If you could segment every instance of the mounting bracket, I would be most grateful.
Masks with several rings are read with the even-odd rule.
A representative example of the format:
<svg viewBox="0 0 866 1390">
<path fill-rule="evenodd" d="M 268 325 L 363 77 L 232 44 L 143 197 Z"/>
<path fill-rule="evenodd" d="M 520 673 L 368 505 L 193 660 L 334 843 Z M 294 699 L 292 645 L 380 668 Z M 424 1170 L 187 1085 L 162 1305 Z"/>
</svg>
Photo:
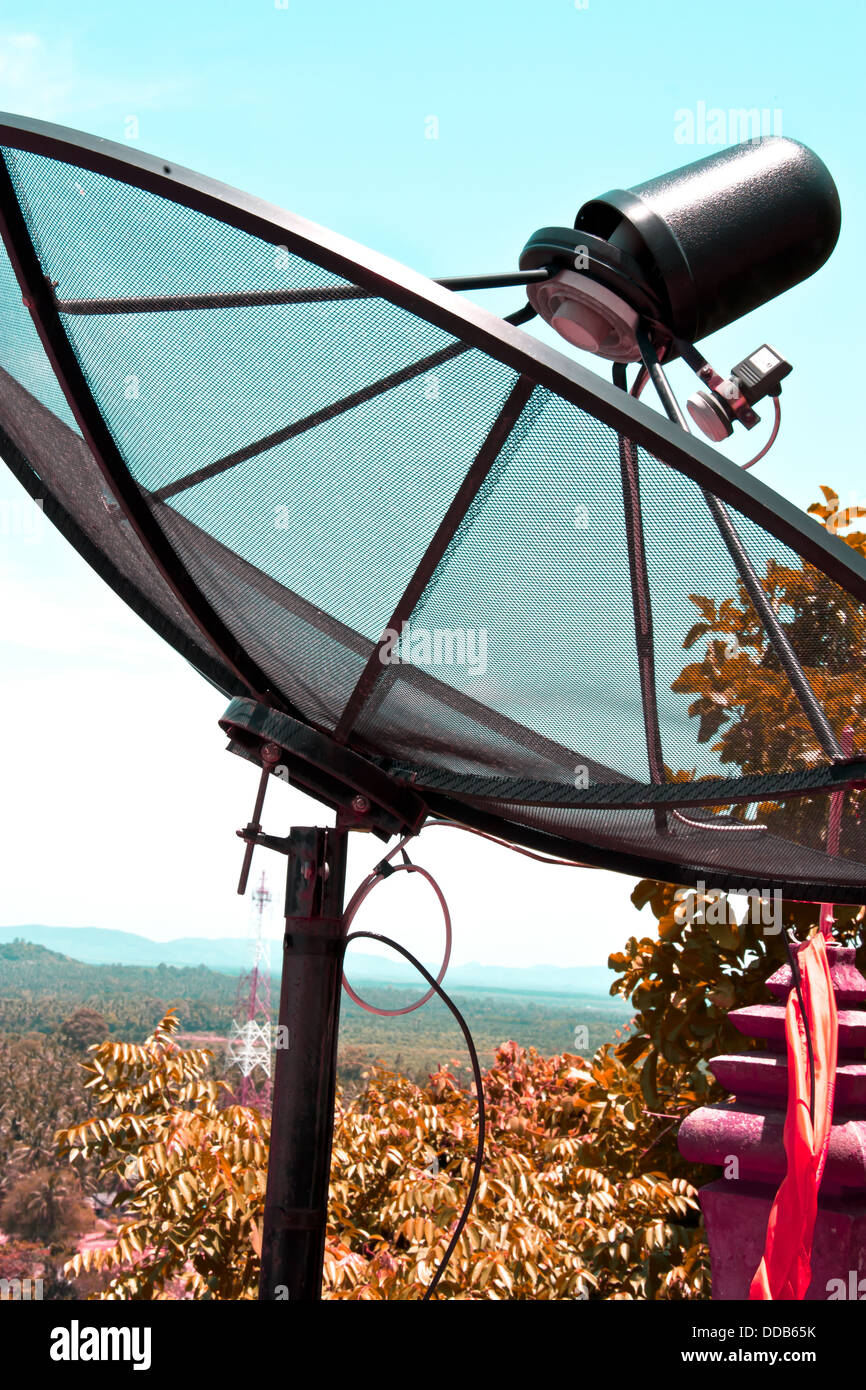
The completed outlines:
<svg viewBox="0 0 866 1390">
<path fill-rule="evenodd" d="M 261 823 L 262 808 L 269 778 L 275 775 L 335 810 L 340 828 L 371 831 L 385 841 L 396 835 L 416 834 L 429 813 L 426 802 L 406 785 L 397 783 L 369 759 L 336 742 L 333 738 L 251 698 L 235 697 L 219 724 L 229 737 L 228 749 L 261 768 L 261 776 L 252 818 L 245 828 L 236 833 L 247 844 L 238 892 L 244 894 L 255 845 L 290 854 L 290 839 L 263 834 Z"/>
</svg>

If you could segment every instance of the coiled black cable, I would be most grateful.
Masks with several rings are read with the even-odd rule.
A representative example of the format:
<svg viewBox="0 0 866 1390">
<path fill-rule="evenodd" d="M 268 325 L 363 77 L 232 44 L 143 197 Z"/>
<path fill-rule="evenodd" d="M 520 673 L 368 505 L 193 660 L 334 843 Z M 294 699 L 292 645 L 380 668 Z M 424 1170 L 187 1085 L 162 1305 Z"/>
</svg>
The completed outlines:
<svg viewBox="0 0 866 1390">
<path fill-rule="evenodd" d="M 396 950 L 413 965 L 447 1006 L 463 1032 L 469 1053 L 474 1077 L 478 1104 L 478 1137 L 472 1177 L 464 1206 L 446 1250 L 424 1295 L 422 1301 L 430 1299 L 438 1286 L 466 1224 L 472 1208 L 480 1181 L 484 1151 L 486 1118 L 481 1071 L 477 1053 L 468 1025 L 457 1007 L 446 992 L 415 956 L 399 943 L 383 935 L 367 931 L 356 931 L 345 937 L 345 945 L 355 940 L 362 938 L 375 940 Z"/>
</svg>

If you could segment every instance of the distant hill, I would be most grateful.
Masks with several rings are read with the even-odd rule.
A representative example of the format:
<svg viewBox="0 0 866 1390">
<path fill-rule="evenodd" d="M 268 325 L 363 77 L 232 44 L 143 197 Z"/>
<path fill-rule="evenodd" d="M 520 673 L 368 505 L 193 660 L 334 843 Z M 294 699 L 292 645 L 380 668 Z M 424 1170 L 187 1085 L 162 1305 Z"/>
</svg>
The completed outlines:
<svg viewBox="0 0 866 1390">
<path fill-rule="evenodd" d="M 210 970 L 234 975 L 250 965 L 250 942 L 245 938 L 219 938 L 187 937 L 160 942 L 133 933 L 99 928 L 56 927 L 31 924 L 0 927 L 0 944 L 22 939 L 89 964 L 205 966 Z M 502 990 L 518 993 L 607 996 L 613 976 L 606 966 L 559 967 L 544 965 L 521 967 L 490 966 L 474 963 L 450 968 L 446 981 L 451 988 Z M 417 975 L 406 962 L 363 953 L 355 948 L 350 955 L 351 979 L 399 984 L 417 981 Z M 279 951 L 275 944 L 272 948 L 273 970 L 279 972 Z"/>
<path fill-rule="evenodd" d="M 40 945 L 24 940 L 14 940 L 10 942 L 0 942 L 0 962 L 18 964 L 24 963 L 28 965 L 67 964 L 71 962 L 71 958 Z"/>
<path fill-rule="evenodd" d="M 0 1072 L 5 1040 L 41 1033 L 61 1047 L 82 1049 L 106 1036 L 135 1044 L 146 1038 L 169 1006 L 175 1009 L 182 1035 L 193 1036 L 214 1052 L 217 1073 L 223 1066 L 223 1047 L 236 1009 L 236 976 L 231 972 L 164 962 L 161 944 L 128 934 L 105 932 L 113 955 L 119 942 L 151 954 L 158 964 L 84 962 L 40 944 L 19 939 L 0 943 Z M 548 1056 L 577 1051 L 589 1056 L 626 1024 L 630 1011 L 625 1001 L 586 991 L 586 972 L 581 972 L 580 989 L 567 993 L 573 972 L 551 972 L 559 992 L 534 989 L 548 972 L 485 969 L 476 965 L 453 972 L 458 982 L 449 981 L 453 997 L 470 1028 L 483 1066 L 491 1065 L 497 1048 L 508 1039 Z M 423 1009 L 397 1018 L 372 1015 L 347 998 L 342 1000 L 340 1026 L 340 1076 L 345 1083 L 355 1085 L 375 1060 L 416 1080 L 422 1080 L 444 1063 L 468 1083 L 468 1063 L 456 1023 L 444 1003 L 434 998 Z M 376 957 L 353 956 L 350 976 L 368 1002 L 385 1009 L 401 1008 L 419 995 L 419 983 L 410 976 L 394 982 L 377 979 L 391 964 Z M 52 939 L 85 938 L 98 949 L 100 931 L 52 929 Z M 199 939 L 197 955 L 215 943 Z M 273 1021 L 279 991 L 271 988 Z M 39 929 L 20 927 L 18 932 L 36 934 Z M 529 987 L 513 988 L 524 976 Z"/>
<path fill-rule="evenodd" d="M 108 1034 L 120 1035 L 125 1041 L 142 1041 L 170 1004 L 175 1010 L 184 1031 L 227 1033 L 235 1007 L 236 985 L 233 976 L 200 965 L 180 966 L 161 963 L 149 965 L 83 962 L 37 943 L 15 940 L 0 943 L 0 1033 L 61 1032 L 72 1014 L 81 1009 L 96 1013 Z"/>
<path fill-rule="evenodd" d="M 17 938 L 43 946 L 88 964 L 206 966 L 212 970 L 235 973 L 249 964 L 249 942 L 243 938 L 182 938 L 162 943 L 137 934 L 108 929 L 42 926 L 34 923 L 0 928 L 0 943 L 10 942 Z"/>
</svg>

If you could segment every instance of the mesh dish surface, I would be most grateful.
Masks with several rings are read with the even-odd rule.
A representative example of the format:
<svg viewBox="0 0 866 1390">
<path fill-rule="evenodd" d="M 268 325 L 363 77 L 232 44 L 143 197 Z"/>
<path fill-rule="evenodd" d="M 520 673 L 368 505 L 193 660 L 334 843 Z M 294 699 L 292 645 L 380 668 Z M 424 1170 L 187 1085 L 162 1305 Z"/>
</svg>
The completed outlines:
<svg viewBox="0 0 866 1390">
<path fill-rule="evenodd" d="M 826 853 L 828 811 L 840 764 L 815 736 L 792 688 L 785 686 L 786 717 L 803 729 L 758 770 L 724 761 L 689 709 L 694 695 L 673 688 L 694 654 L 683 646 L 698 615 L 694 596 L 738 602 L 740 576 L 706 501 L 721 498 L 762 582 L 782 569 L 806 586 L 814 613 L 860 608 L 866 598 L 866 568 L 859 555 L 709 448 L 549 348 L 420 276 L 265 204 L 128 150 L 29 121 L 0 117 L 0 207 L 7 257 L 0 256 L 0 453 L 66 537 L 133 608 L 223 692 L 270 702 L 414 785 L 434 810 L 579 860 L 684 882 L 785 888 L 791 895 L 859 902 L 866 863 L 859 791 L 846 791 L 839 854 Z M 778 617 L 812 690 L 863 697 L 862 650 L 829 650 L 820 623 L 797 623 L 782 605 Z M 753 668 L 777 703 L 780 665 L 760 623 Z M 825 702 L 837 738 L 846 713 L 838 698 Z M 635 573 L 636 526 L 646 574 Z"/>
</svg>

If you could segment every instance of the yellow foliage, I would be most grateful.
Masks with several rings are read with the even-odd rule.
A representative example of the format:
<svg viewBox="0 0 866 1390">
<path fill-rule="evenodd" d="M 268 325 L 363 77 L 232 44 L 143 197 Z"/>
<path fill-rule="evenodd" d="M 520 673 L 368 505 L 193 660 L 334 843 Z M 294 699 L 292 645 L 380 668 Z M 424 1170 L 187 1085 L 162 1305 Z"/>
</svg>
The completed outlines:
<svg viewBox="0 0 866 1390">
<path fill-rule="evenodd" d="M 636 1074 L 604 1047 L 591 1062 L 572 1056 L 544 1058 L 506 1042 L 485 1077 L 489 1126 L 484 1172 L 474 1209 L 439 1289 L 439 1296 L 466 1300 L 695 1297 L 704 1289 L 705 1267 L 694 1189 L 655 1170 L 647 1157 L 656 1123 L 645 1115 Z M 205 1079 L 207 1053 L 181 1050 L 172 1040 L 176 1020 L 169 1014 L 143 1046 L 103 1042 L 85 1065 L 99 1114 L 59 1135 L 61 1152 L 72 1158 L 98 1155 L 104 1175 L 122 1183 L 122 1224 L 112 1249 L 78 1254 L 66 1265 L 69 1274 L 100 1269 L 112 1277 L 99 1297 L 111 1299 L 248 1299 L 256 1297 L 267 1157 L 267 1122 L 253 1110 L 218 1107 L 219 1085 Z M 375 1068 L 357 1099 L 337 1107 L 325 1268 L 325 1298 L 364 1300 L 421 1299 L 447 1245 L 471 1178 L 476 1126 L 476 1101 L 443 1069 L 423 1089 L 399 1075 Z"/>
<path fill-rule="evenodd" d="M 58 1133 L 60 1152 L 71 1158 L 98 1156 L 103 1176 L 120 1185 L 122 1218 L 114 1248 L 79 1253 L 65 1265 L 68 1274 L 97 1270 L 113 1274 L 101 1297 L 111 1299 L 217 1298 L 238 1299 L 255 1297 L 257 1224 L 261 1219 L 267 1156 L 267 1126 L 257 1112 L 234 1106 L 219 1110 L 220 1083 L 205 1079 L 209 1052 L 182 1049 L 171 1039 L 178 1023 L 170 1011 L 142 1046 L 107 1041 L 92 1049 L 93 1059 L 83 1064 L 98 1112 L 91 1120 Z"/>
</svg>

